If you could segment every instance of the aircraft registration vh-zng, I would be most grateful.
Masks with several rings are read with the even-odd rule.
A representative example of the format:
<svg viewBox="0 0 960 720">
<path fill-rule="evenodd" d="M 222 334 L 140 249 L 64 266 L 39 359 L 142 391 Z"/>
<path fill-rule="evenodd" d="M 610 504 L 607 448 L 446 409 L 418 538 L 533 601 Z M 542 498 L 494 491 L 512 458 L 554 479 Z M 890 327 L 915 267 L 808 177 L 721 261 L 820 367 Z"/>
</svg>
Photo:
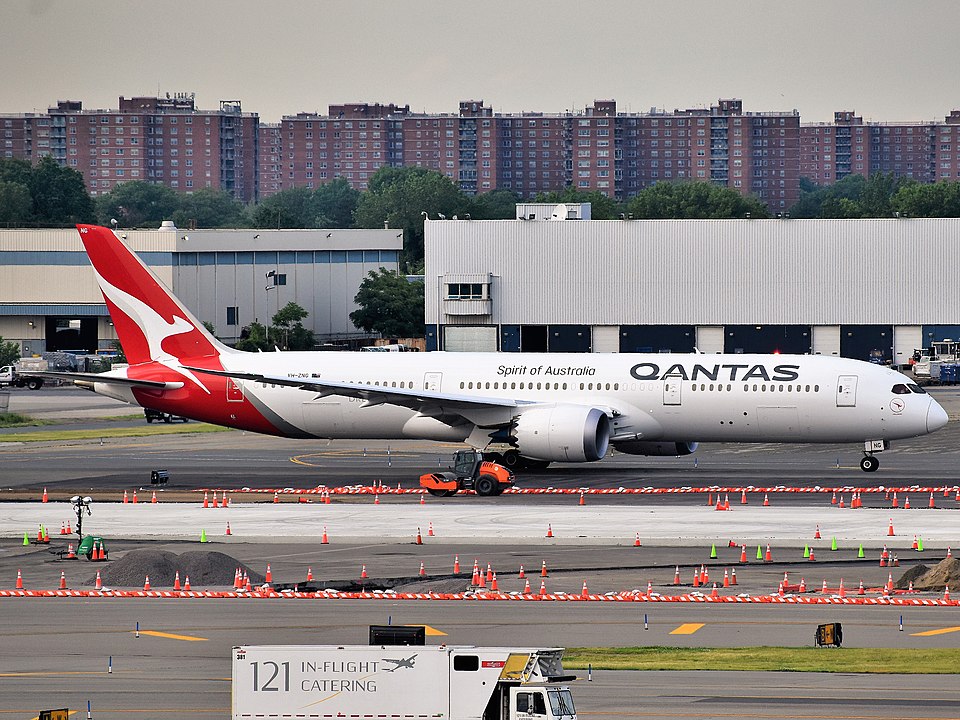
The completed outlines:
<svg viewBox="0 0 960 720">
<path fill-rule="evenodd" d="M 861 469 L 872 473 L 880 466 L 876 455 L 889 447 L 890 441 L 932 433 L 946 424 L 948 415 L 938 403 L 907 377 L 886 367 L 838 357 L 799 355 L 412 353 L 242 352 L 219 343 L 110 228 L 77 226 L 130 365 L 103 374 L 51 373 L 113 398 L 205 422 L 283 437 L 359 439 L 421 439 L 464 442 L 476 448 L 503 447 L 502 462 L 512 465 L 597 461 L 612 447 L 626 454 L 675 457 L 695 452 L 698 442 L 862 443 Z"/>
</svg>

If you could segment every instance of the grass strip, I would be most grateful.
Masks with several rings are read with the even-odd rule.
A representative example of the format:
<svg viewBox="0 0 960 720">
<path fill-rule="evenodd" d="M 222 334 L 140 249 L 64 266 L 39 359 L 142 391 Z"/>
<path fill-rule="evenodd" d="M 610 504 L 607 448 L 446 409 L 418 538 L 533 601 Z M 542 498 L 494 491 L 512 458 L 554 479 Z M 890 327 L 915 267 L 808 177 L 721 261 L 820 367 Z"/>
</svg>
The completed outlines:
<svg viewBox="0 0 960 720">
<path fill-rule="evenodd" d="M 564 668 L 584 670 L 589 664 L 594 669 L 621 670 L 704 670 L 749 671 L 829 672 L 891 674 L 957 674 L 960 670 L 960 649 L 946 649 L 771 647 L 713 648 L 695 647 L 689 648 L 653 646 L 649 647 L 603 648 L 569 648 L 564 652 Z"/>
<path fill-rule="evenodd" d="M 24 433 L 13 433 L 0 435 L 0 443 L 7 442 L 42 442 L 97 439 L 102 438 L 123 438 L 178 434 L 199 434 L 231 431 L 233 429 L 205 423 L 187 424 L 118 428 L 71 430 L 39 431 Z"/>
<path fill-rule="evenodd" d="M 2 413 L 0 416 L 0 427 L 10 427 L 42 426 L 46 425 L 55 424 L 51 421 L 38 419 L 17 413 Z"/>
</svg>

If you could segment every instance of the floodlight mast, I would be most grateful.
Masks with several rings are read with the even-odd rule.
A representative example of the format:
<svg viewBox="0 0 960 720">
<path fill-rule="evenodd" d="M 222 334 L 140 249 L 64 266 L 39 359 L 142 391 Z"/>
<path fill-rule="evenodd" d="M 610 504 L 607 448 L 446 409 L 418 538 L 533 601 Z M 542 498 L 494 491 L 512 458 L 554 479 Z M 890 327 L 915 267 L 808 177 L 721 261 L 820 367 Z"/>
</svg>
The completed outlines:
<svg viewBox="0 0 960 720">
<path fill-rule="evenodd" d="M 84 509 L 86 513 L 89 517 L 91 514 L 90 503 L 92 502 L 92 498 L 88 496 L 81 497 L 79 496 L 72 496 L 71 502 L 77 515 L 77 532 L 79 540 L 82 542 L 83 538 L 82 531 L 82 520 Z"/>
</svg>

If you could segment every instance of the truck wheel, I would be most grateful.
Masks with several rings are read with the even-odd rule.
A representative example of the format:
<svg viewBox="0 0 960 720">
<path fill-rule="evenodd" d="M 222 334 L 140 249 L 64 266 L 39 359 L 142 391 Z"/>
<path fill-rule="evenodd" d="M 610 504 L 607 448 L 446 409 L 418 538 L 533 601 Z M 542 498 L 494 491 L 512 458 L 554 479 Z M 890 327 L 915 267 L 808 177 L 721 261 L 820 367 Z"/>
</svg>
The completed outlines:
<svg viewBox="0 0 960 720">
<path fill-rule="evenodd" d="M 37 390 L 41 388 L 43 384 L 43 380 L 39 379 L 32 379 L 27 382 L 27 387 L 31 390 Z"/>
<path fill-rule="evenodd" d="M 167 414 L 164 418 L 164 422 L 166 423 L 170 423 L 172 422 L 172 418 L 168 415 Z"/>
<path fill-rule="evenodd" d="M 475 485 L 475 489 L 478 495 L 487 497 L 495 495 L 498 483 L 495 477 L 485 474 L 478 478 Z"/>
</svg>

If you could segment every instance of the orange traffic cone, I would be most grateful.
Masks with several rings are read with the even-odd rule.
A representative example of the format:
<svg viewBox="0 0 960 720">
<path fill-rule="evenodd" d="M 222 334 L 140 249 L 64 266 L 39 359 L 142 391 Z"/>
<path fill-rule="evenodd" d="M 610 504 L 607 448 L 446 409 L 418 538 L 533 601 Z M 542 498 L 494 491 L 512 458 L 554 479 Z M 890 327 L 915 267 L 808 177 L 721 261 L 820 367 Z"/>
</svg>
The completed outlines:
<svg viewBox="0 0 960 720">
<path fill-rule="evenodd" d="M 421 493 L 419 501 L 420 506 L 425 504 L 425 498 L 424 494 Z"/>
<path fill-rule="evenodd" d="M 700 577 L 699 573 L 695 568 L 693 578 L 693 587 L 696 587 L 694 588 L 700 587 Z"/>
<path fill-rule="evenodd" d="M 328 539 L 327 530 L 326 526 L 324 526 L 322 535 L 321 544 L 328 544 L 329 540 Z"/>
<path fill-rule="evenodd" d="M 179 571 L 177 570 L 175 574 L 175 578 L 173 588 L 174 591 L 181 591 L 182 588 L 180 580 Z"/>
<path fill-rule="evenodd" d="M 528 595 L 531 594 L 531 589 L 529 581 L 529 579 L 526 579 L 523 591 L 523 595 L 524 594 Z"/>
<path fill-rule="evenodd" d="M 377 493 L 375 493 L 374 505 L 379 505 L 380 503 L 379 498 L 379 494 Z"/>
<path fill-rule="evenodd" d="M 839 596 L 842 598 L 846 596 L 846 592 L 843 584 L 843 580 L 841 577 L 840 579 L 838 591 Z"/>
<path fill-rule="evenodd" d="M 486 583 L 485 576 L 481 571 L 478 575 L 477 587 L 482 588 L 486 588 Z M 492 576 L 491 579 L 492 581 Z"/>
<path fill-rule="evenodd" d="M 724 569 L 724 572 L 723 587 L 726 588 L 730 586 L 729 574 L 727 569 Z"/>
<path fill-rule="evenodd" d="M 943 598 L 944 601 L 949 602 L 950 600 L 949 588 L 950 587 L 946 586 L 945 587 Z"/>
<path fill-rule="evenodd" d="M 416 538 L 416 543 L 417 545 L 421 545 L 423 544 L 421 532 L 421 529 L 418 527 Z"/>
<path fill-rule="evenodd" d="M 770 504 L 769 499 L 767 494 L 765 493 L 764 497 L 763 506 L 769 506 Z"/>
<path fill-rule="evenodd" d="M 434 532 L 431 520 L 428 524 L 428 534 L 427 532 L 428 537 L 432 537 L 434 536 Z"/>
<path fill-rule="evenodd" d="M 744 505 L 748 504 L 747 498 L 746 491 L 747 490 L 743 489 L 741 495 L 741 504 Z"/>
<path fill-rule="evenodd" d="M 951 548 L 949 547 L 948 546 L 946 553 L 946 558 L 949 559 L 953 557 L 952 554 Z"/>
<path fill-rule="evenodd" d="M 741 554 L 739 562 L 743 564 L 747 563 L 747 556 L 746 552 L 745 545 L 741 545 Z"/>
<path fill-rule="evenodd" d="M 544 582 L 542 579 L 540 588 L 539 593 L 540 596 L 545 596 L 546 594 L 545 581 Z"/>
<path fill-rule="evenodd" d="M 229 521 L 226 524 L 226 528 L 225 535 L 229 536 L 232 535 L 231 529 Z"/>
<path fill-rule="evenodd" d="M 76 559 L 76 555 L 74 551 L 73 543 L 69 543 L 68 546 L 68 550 L 67 559 Z"/>
<path fill-rule="evenodd" d="M 681 583 L 679 566 L 676 566 L 675 575 L 673 583 L 675 585 L 680 585 Z"/>
<path fill-rule="evenodd" d="M 184 582 L 183 589 L 184 592 L 188 592 L 191 591 L 191 586 L 189 576 L 187 575 Z"/>
<path fill-rule="evenodd" d="M 497 592 L 499 591 L 496 573 L 493 574 L 490 584 L 490 590 L 493 592 Z"/>
<path fill-rule="evenodd" d="M 226 492 L 226 491 L 223 492 L 222 501 L 222 507 L 226 509 L 229 505 L 229 498 Z"/>
<path fill-rule="evenodd" d="M 219 508 L 219 503 L 217 498 L 217 494 L 216 489 L 213 493 L 212 507 L 215 508 Z"/>
<path fill-rule="evenodd" d="M 124 504 L 128 504 L 129 502 L 128 492 L 129 491 L 125 490 L 124 491 L 122 502 Z"/>
<path fill-rule="evenodd" d="M 244 580 L 244 587 L 243 589 L 248 592 L 252 590 L 252 584 L 250 579 L 247 575 Z"/>
<path fill-rule="evenodd" d="M 888 591 L 892 592 L 894 588 L 894 584 L 892 578 L 892 573 L 888 573 L 888 580 L 886 584 L 886 587 Z"/>
<path fill-rule="evenodd" d="M 277 504 L 280 502 L 279 495 L 278 491 L 275 491 L 273 501 L 273 503 Z"/>
<path fill-rule="evenodd" d="M 811 548 L 809 555 L 808 561 L 811 562 L 815 562 L 815 553 L 813 549 Z"/>
<path fill-rule="evenodd" d="M 912 549 L 917 551 L 918 547 L 918 542 L 917 537 L 915 534 L 913 538 Z"/>
<path fill-rule="evenodd" d="M 146 574 L 143 589 L 145 591 L 150 591 L 151 587 L 148 574 L 147 576 Z"/>
<path fill-rule="evenodd" d="M 547 577 L 548 575 L 547 568 L 545 560 L 543 560 L 542 563 L 541 573 L 541 577 Z"/>
<path fill-rule="evenodd" d="M 42 503 L 47 503 L 48 501 L 48 496 L 47 489 L 45 486 L 43 491 L 42 498 Z"/>
<path fill-rule="evenodd" d="M 18 567 L 15 589 L 23 589 L 23 583 L 21 571 Z"/>
<path fill-rule="evenodd" d="M 151 502 L 152 504 L 156 504 L 158 502 L 157 497 L 155 489 L 152 494 Z"/>
<path fill-rule="evenodd" d="M 772 561 L 771 550 L 769 543 L 766 548 L 764 559 L 765 562 L 770 562 Z"/>
<path fill-rule="evenodd" d="M 860 581 L 857 593 L 859 595 L 857 596 L 864 595 L 865 595 L 865 591 L 864 587 L 863 582 L 861 579 Z"/>
<path fill-rule="evenodd" d="M 648 581 L 646 592 L 646 595 L 649 596 L 653 593 L 652 582 Z"/>
<path fill-rule="evenodd" d="M 831 504 L 836 505 L 837 503 L 837 496 L 836 491 L 833 491 L 832 497 Z"/>
<path fill-rule="evenodd" d="M 827 594 L 828 590 L 827 582 L 824 578 L 822 585 L 822 587 L 821 592 L 825 594 L 826 592 Z"/>
<path fill-rule="evenodd" d="M 845 505 L 842 494 L 841 494 L 839 499 L 839 503 L 838 507 L 842 509 L 845 508 Z"/>
<path fill-rule="evenodd" d="M 708 496 L 708 501 L 707 506 L 713 506 L 712 494 L 711 492 Z"/>
<path fill-rule="evenodd" d="M 899 507 L 899 503 L 898 499 L 897 492 L 894 492 L 892 502 L 892 507 L 895 508 Z"/>
<path fill-rule="evenodd" d="M 72 530 L 71 523 L 68 519 L 66 525 L 66 534 L 72 534 Z"/>
<path fill-rule="evenodd" d="M 711 597 L 715 598 L 719 597 L 718 589 L 717 587 L 717 583 L 715 582 L 714 581 L 713 586 L 711 593 Z"/>
<path fill-rule="evenodd" d="M 730 581 L 732 586 L 736 586 L 737 584 L 736 570 L 735 567 L 731 569 L 731 581 Z"/>
<path fill-rule="evenodd" d="M 426 575 L 425 567 L 423 562 L 421 562 L 418 574 L 421 577 L 425 577 Z"/>
<path fill-rule="evenodd" d="M 634 547 L 641 547 L 642 545 L 638 531 L 635 538 Z"/>
<path fill-rule="evenodd" d="M 906 496 L 905 499 L 904 505 L 904 509 L 910 509 L 910 505 L 909 496 Z"/>
<path fill-rule="evenodd" d="M 271 583 L 273 579 L 272 576 L 272 572 L 270 563 L 268 563 L 266 568 L 265 579 L 265 583 Z"/>
<path fill-rule="evenodd" d="M 95 583 L 95 590 L 102 590 L 102 581 L 99 569 L 97 572 Z"/>
<path fill-rule="evenodd" d="M 48 544 L 50 543 L 50 539 L 48 530 L 45 525 L 43 528 L 43 542 L 44 544 Z"/>
<path fill-rule="evenodd" d="M 724 504 L 721 497 L 719 493 L 718 492 L 716 507 L 715 505 L 715 510 L 717 511 L 721 511 L 725 510 Z"/>
<path fill-rule="evenodd" d="M 460 566 L 459 559 L 458 555 L 455 555 L 455 559 L 453 568 L 453 572 L 456 576 L 460 574 Z"/>
<path fill-rule="evenodd" d="M 798 588 L 798 592 L 803 593 L 807 592 L 806 591 L 806 585 L 805 580 L 802 576 L 800 584 Z"/>
<path fill-rule="evenodd" d="M 585 500 L 583 491 L 581 489 L 579 499 L 579 505 L 581 506 L 585 505 Z"/>
<path fill-rule="evenodd" d="M 310 582 L 313 581 L 313 576 L 312 569 L 313 568 L 309 567 L 308 568 L 306 576 L 306 582 Z"/>
<path fill-rule="evenodd" d="M 545 537 L 550 538 L 554 537 L 551 524 L 548 523 L 548 530 Z"/>
<path fill-rule="evenodd" d="M 61 529 L 59 534 L 61 535 L 65 535 L 67 534 L 66 530 L 66 526 L 64 521 L 62 521 L 61 524 Z"/>
<path fill-rule="evenodd" d="M 107 560 L 107 555 L 104 544 L 101 542 L 99 545 L 99 551 L 98 560 L 103 561 Z"/>
<path fill-rule="evenodd" d="M 584 580 L 583 583 L 581 593 L 581 597 L 588 597 L 589 594 L 586 580 Z"/>
<path fill-rule="evenodd" d="M 492 565 L 488 562 L 485 578 L 486 582 L 492 582 L 493 576 Z"/>
<path fill-rule="evenodd" d="M 364 563 L 361 570 L 360 577 L 360 578 L 365 579 L 369 577 L 367 573 L 366 567 Z"/>
<path fill-rule="evenodd" d="M 819 527 L 817 524 L 814 539 L 821 539 L 821 535 Z"/>
<path fill-rule="evenodd" d="M 523 579 L 527 576 L 525 576 L 524 566 L 521 564 L 519 568 L 518 580 L 519 579 Z"/>
<path fill-rule="evenodd" d="M 725 494 L 724 507 L 725 512 L 730 510 L 730 508 L 729 493 Z"/>
<path fill-rule="evenodd" d="M 929 508 L 933 509 L 936 507 L 935 504 L 934 495 L 931 491 L 928 506 Z"/>
</svg>

